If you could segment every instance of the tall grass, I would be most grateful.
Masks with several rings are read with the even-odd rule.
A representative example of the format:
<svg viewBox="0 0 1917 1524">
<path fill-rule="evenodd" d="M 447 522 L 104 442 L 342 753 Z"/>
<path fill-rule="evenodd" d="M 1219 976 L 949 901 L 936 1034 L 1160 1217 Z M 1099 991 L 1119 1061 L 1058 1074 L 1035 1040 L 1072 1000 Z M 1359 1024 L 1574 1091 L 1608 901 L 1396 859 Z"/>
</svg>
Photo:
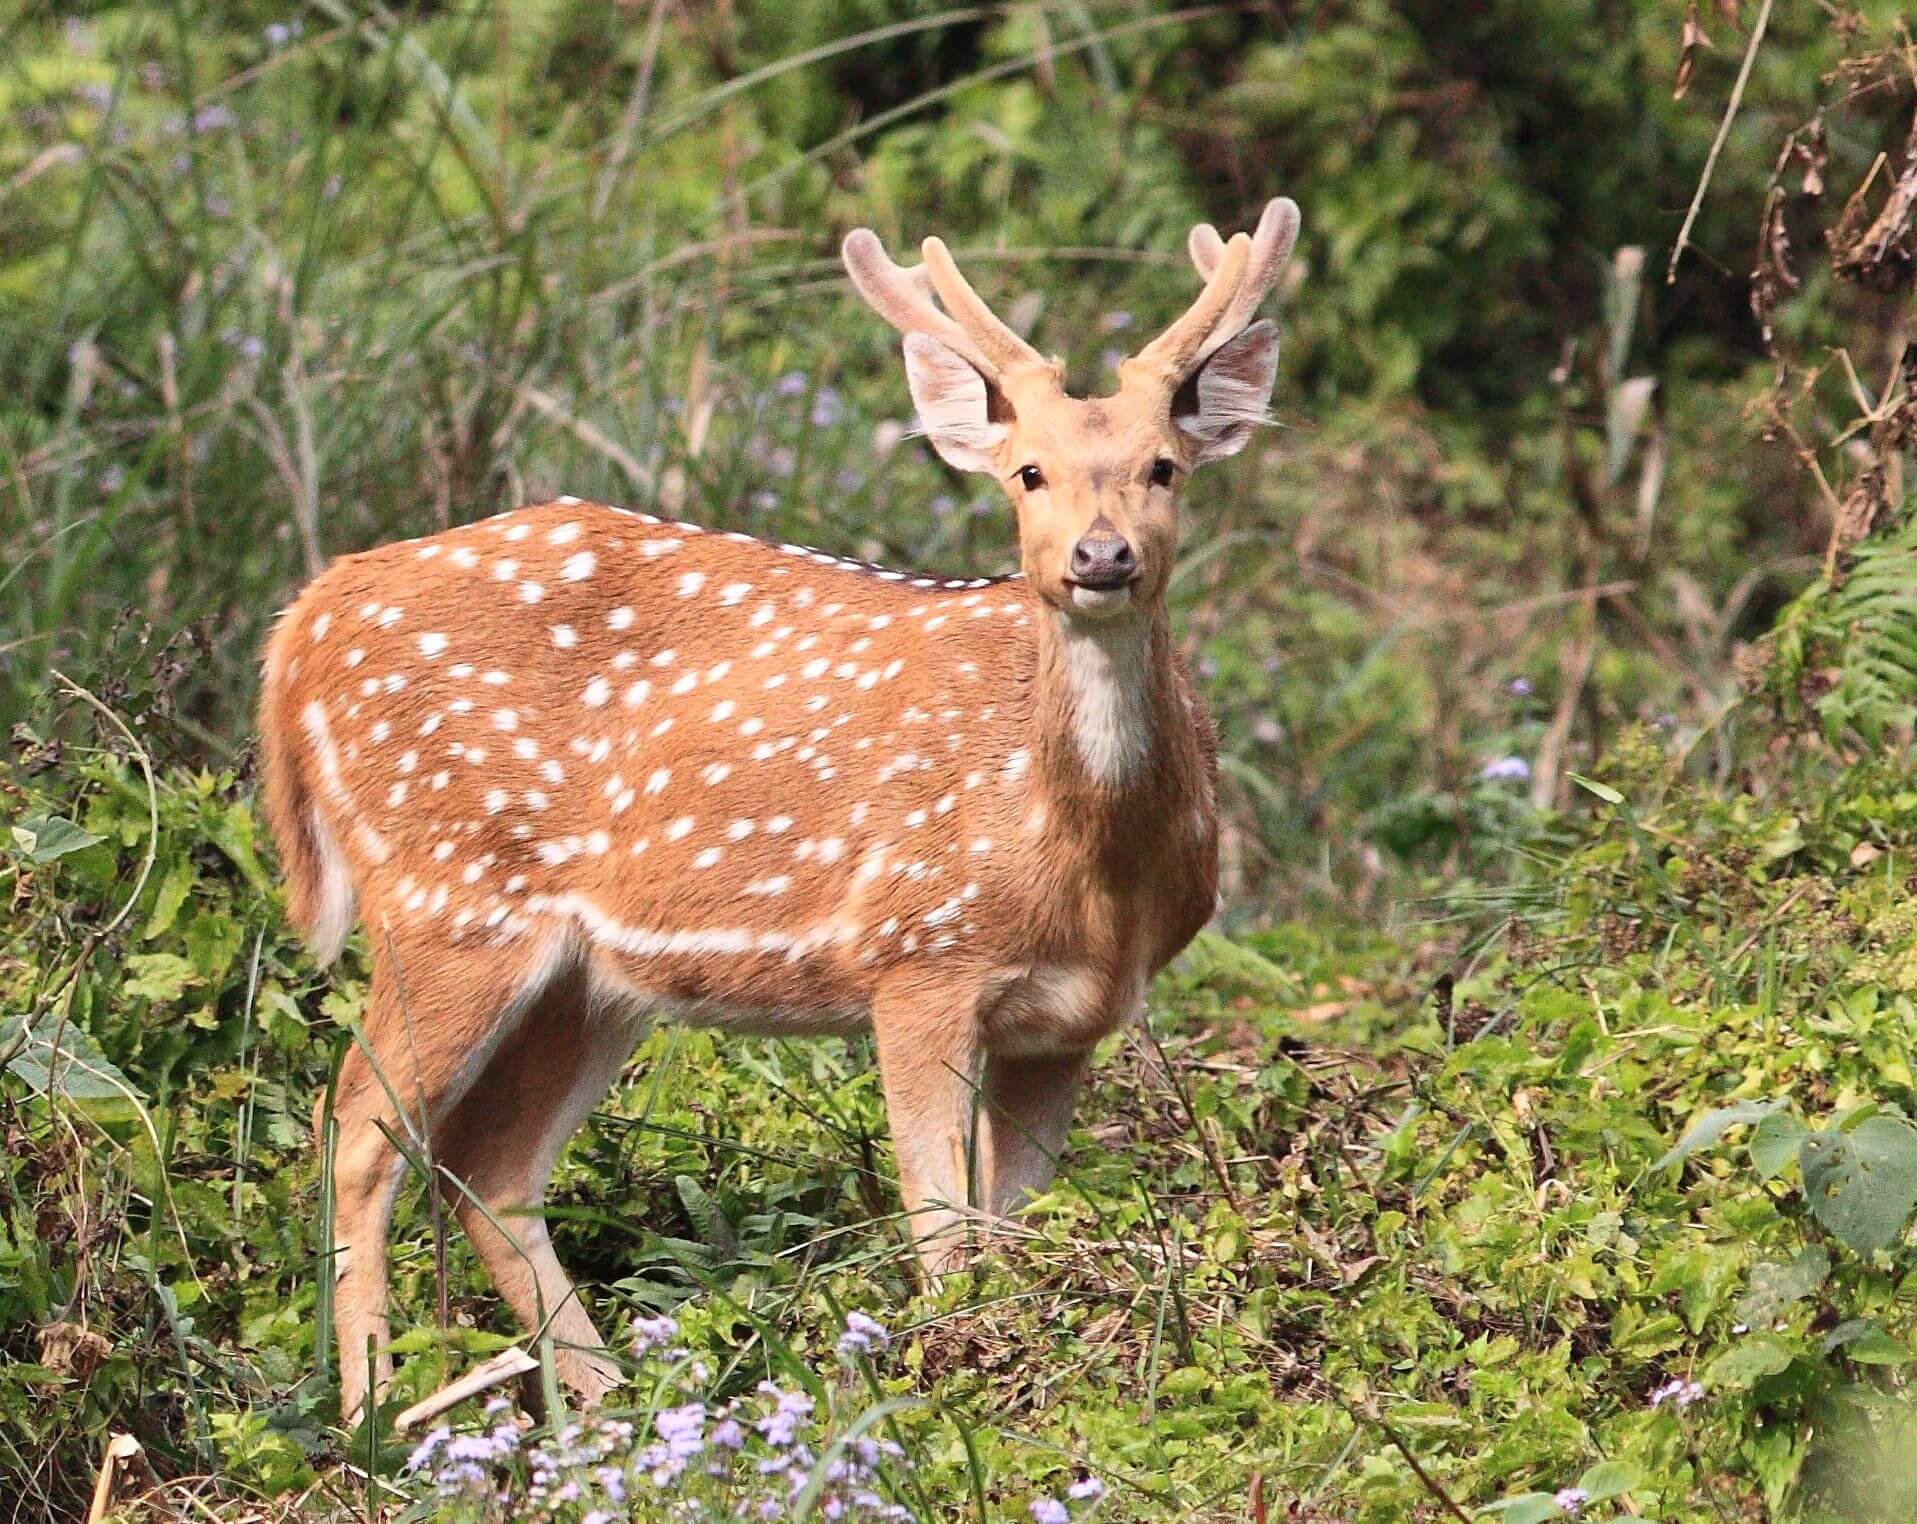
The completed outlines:
<svg viewBox="0 0 1917 1524">
<path fill-rule="evenodd" d="M 1179 163 L 1177 124 L 1196 118 L 1177 81 L 1199 47 L 1260 37 L 1245 7 L 1066 0 L 873 14 L 852 0 L 816 18 L 751 13 L 788 46 L 742 39 L 725 10 L 479 2 L 398 8 L 321 0 L 290 12 L 146 0 L 60 26 L 40 15 L 13 18 L 0 81 L 31 128 L 0 191 L 0 557 L 0 721 L 24 717 L 57 663 L 115 699 L 162 645 L 163 758 L 237 760 L 247 743 L 255 657 L 272 614 L 326 558 L 566 491 L 956 574 L 1011 566 L 1010 515 L 989 484 L 952 475 L 916 439 L 891 337 L 850 298 L 833 253 L 846 226 L 872 221 L 897 245 L 943 230 L 993 297 L 1092 390 L 1110 383 L 1109 361 L 1190 298 L 1181 237 L 1208 207 L 1243 218 L 1260 192 L 1221 190 Z M 1588 555 L 1567 463 L 1523 436 L 1495 468 L 1411 409 L 1348 398 L 1318 417 L 1286 376 L 1275 430 L 1193 492 L 1173 605 L 1223 725 L 1233 894 L 1387 906 L 1403 860 L 1485 867 L 1522 821 L 1521 791 L 1477 775 L 1489 760 L 1549 751 L 1532 793 L 1549 800 L 1607 723 L 1665 711 L 1703 725 L 1730 693 L 1724 643 L 1652 611 L 1663 645 L 1589 611 L 1593 587 L 1637 587 L 1660 562 Z M 1368 337 L 1332 331 L 1316 270 L 1357 234 L 1311 209 L 1291 303 L 1316 367 Z M 1492 470 L 1509 471 L 1519 526 L 1433 525 L 1433 494 L 1481 503 Z M 1574 457 L 1604 432 L 1568 392 L 1558 421 Z M 1621 511 L 1639 479 L 1630 437 L 1601 446 L 1632 468 L 1612 495 Z M 1725 554 L 1677 549 L 1673 558 L 1709 583 Z M 1543 578 L 1514 570 L 1509 534 Z M 1583 640 L 1586 668 L 1559 659 Z"/>
</svg>

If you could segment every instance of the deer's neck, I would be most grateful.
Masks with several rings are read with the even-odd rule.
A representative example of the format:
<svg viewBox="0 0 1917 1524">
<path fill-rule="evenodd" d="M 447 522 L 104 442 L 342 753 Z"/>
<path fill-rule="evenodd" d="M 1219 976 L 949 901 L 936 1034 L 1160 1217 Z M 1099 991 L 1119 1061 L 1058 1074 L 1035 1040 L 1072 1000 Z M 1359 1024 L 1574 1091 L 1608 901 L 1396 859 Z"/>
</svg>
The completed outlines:
<svg viewBox="0 0 1917 1524">
<path fill-rule="evenodd" d="M 1181 775 L 1192 721 L 1178 694 L 1169 627 L 1162 609 L 1150 619 L 1091 624 L 1045 610 L 1039 620 L 1033 757 L 1041 787 L 1061 801 L 1073 801 L 1080 825 L 1096 824 L 1096 818 L 1124 812 Z"/>
</svg>

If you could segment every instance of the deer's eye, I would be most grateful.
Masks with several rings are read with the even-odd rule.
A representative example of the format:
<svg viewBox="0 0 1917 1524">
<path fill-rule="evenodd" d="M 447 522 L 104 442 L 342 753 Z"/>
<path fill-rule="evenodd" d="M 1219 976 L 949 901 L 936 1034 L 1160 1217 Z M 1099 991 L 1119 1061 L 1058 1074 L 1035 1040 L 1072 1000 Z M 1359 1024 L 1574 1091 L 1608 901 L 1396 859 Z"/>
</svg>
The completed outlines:
<svg viewBox="0 0 1917 1524">
<path fill-rule="evenodd" d="M 1150 481 L 1154 486 L 1167 487 L 1173 482 L 1176 471 L 1175 462 L 1168 458 L 1160 457 L 1154 461 L 1150 471 Z"/>
<path fill-rule="evenodd" d="M 1022 487 L 1028 492 L 1038 490 L 1044 486 L 1044 475 L 1035 464 L 1027 464 L 1018 471 L 1018 478 Z"/>
</svg>

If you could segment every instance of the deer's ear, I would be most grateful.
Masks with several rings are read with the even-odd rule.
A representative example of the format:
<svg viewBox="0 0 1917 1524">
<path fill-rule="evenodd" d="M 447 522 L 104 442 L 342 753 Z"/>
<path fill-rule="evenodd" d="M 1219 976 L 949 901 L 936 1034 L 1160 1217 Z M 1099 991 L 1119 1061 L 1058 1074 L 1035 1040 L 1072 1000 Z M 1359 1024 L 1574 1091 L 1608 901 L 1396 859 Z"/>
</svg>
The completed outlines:
<svg viewBox="0 0 1917 1524">
<path fill-rule="evenodd" d="M 1234 455 L 1246 445 L 1254 428 L 1264 420 L 1275 380 L 1278 352 L 1278 330 L 1267 320 L 1254 323 L 1216 350 L 1180 388 L 1174 399 L 1173 421 L 1191 448 L 1195 465 Z"/>
<path fill-rule="evenodd" d="M 1005 438 L 1005 424 L 993 420 L 987 383 L 976 368 L 943 342 L 921 333 L 908 333 L 903 342 L 908 385 L 923 430 L 940 456 L 957 469 L 997 475 L 997 449 Z"/>
</svg>

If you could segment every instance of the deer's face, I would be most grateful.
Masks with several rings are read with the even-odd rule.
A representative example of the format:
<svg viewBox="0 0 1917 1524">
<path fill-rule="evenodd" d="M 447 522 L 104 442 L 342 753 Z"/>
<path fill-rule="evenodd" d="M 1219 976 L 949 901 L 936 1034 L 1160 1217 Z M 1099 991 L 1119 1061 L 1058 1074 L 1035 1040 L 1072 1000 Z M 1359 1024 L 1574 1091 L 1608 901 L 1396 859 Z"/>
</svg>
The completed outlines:
<svg viewBox="0 0 1917 1524">
<path fill-rule="evenodd" d="M 966 282 L 939 239 L 925 240 L 926 265 L 909 272 L 891 263 L 873 235 L 862 230 L 847 238 L 844 257 L 856 286 L 903 333 L 907 377 L 924 433 L 949 465 L 994 477 L 1016 507 L 1022 569 L 1040 597 L 1073 621 L 1102 622 L 1147 617 L 1163 604 L 1178 543 L 1178 493 L 1193 468 L 1239 451 L 1264 415 L 1275 376 L 1277 337 L 1273 324 L 1250 321 L 1290 251 L 1297 227 L 1296 207 L 1281 199 L 1268 205 L 1253 239 L 1240 234 L 1227 245 L 1208 225 L 1193 231 L 1190 252 L 1207 284 L 1193 308 L 1136 356 L 1120 364 L 1120 388 L 1110 396 L 1081 399 L 1063 391 L 1061 363 L 1045 359 L 995 317 Z"/>
<path fill-rule="evenodd" d="M 1022 569 L 1041 598 L 1072 618 L 1098 621 L 1141 616 L 1163 601 L 1177 544 L 1177 496 L 1192 459 L 1165 411 L 1133 392 L 1086 400 L 1068 397 L 1051 385 L 1017 388 L 998 461 L 998 480 L 1016 508 Z"/>
</svg>

